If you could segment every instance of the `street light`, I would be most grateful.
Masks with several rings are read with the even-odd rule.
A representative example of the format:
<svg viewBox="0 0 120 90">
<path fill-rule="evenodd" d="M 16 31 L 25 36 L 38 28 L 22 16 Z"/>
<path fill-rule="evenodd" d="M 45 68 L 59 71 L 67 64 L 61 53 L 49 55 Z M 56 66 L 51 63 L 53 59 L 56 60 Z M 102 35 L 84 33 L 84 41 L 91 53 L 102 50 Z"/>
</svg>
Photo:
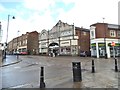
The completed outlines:
<svg viewBox="0 0 120 90">
<path fill-rule="evenodd" d="M 59 42 L 59 56 L 60 54 L 60 33 L 61 21 L 59 19 L 59 25 L 58 23 L 59 30 L 59 34 L 58 32 L 59 36 L 58 34 Z"/>
<path fill-rule="evenodd" d="M 19 33 L 20 31 L 18 29 L 17 34 L 17 61 L 19 58 L 19 52 L 18 47 L 18 43 L 19 39 L 18 41 L 19 37 Z"/>
<path fill-rule="evenodd" d="M 107 59 L 107 55 L 106 48 L 106 30 L 104 20 L 106 18 L 103 18 L 104 31 L 104 42 L 105 54 L 105 59 Z"/>
<path fill-rule="evenodd" d="M 6 56 L 6 49 L 7 45 L 8 35 L 9 25 L 9 21 L 10 15 L 8 15 L 8 19 L 7 26 L 7 32 L 5 45 L 4 52 L 4 57 L 3 57 L 5 60 Z M 12 15 L 12 19 L 15 19 L 14 15 L 13 17 Z"/>
</svg>

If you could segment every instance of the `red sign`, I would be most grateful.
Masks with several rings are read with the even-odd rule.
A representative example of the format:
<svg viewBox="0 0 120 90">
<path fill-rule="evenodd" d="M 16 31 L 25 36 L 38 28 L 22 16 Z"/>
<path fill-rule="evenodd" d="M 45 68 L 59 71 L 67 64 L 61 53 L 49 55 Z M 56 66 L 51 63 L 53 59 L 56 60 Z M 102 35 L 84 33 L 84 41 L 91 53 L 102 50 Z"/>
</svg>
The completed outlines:
<svg viewBox="0 0 120 90">
<path fill-rule="evenodd" d="M 111 46 L 115 46 L 115 42 L 113 42 L 112 41 Z"/>
</svg>

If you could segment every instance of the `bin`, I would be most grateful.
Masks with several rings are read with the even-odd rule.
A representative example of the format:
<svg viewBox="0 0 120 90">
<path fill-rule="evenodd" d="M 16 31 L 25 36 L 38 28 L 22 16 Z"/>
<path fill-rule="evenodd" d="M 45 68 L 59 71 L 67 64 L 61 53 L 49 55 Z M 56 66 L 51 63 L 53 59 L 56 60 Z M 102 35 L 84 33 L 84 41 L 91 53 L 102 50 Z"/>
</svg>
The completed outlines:
<svg viewBox="0 0 120 90">
<path fill-rule="evenodd" d="M 73 80 L 74 82 L 78 82 L 82 81 L 81 66 L 81 62 L 72 62 L 73 70 Z"/>
</svg>

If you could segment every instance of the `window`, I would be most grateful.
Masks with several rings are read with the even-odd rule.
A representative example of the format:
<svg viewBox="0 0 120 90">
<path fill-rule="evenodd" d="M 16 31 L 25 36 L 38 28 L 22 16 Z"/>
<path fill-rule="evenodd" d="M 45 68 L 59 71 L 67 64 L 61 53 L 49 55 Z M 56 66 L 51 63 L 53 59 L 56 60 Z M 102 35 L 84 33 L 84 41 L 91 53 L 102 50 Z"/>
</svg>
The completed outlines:
<svg viewBox="0 0 120 90">
<path fill-rule="evenodd" d="M 95 38 L 95 32 L 93 31 L 91 31 L 91 38 Z"/>
<path fill-rule="evenodd" d="M 25 43 L 27 44 L 27 39 L 25 40 L 26 42 Z"/>
<path fill-rule="evenodd" d="M 118 36 L 119 38 L 120 36 L 120 32 L 119 30 L 117 34 Z"/>
<path fill-rule="evenodd" d="M 76 32 L 76 35 L 78 35 L 78 32 Z"/>
<path fill-rule="evenodd" d="M 116 37 L 116 33 L 115 30 L 110 30 L 110 37 Z"/>
<path fill-rule="evenodd" d="M 83 32 L 83 35 L 86 35 L 86 32 Z M 94 36 L 94 33 L 93 34 Z"/>
</svg>

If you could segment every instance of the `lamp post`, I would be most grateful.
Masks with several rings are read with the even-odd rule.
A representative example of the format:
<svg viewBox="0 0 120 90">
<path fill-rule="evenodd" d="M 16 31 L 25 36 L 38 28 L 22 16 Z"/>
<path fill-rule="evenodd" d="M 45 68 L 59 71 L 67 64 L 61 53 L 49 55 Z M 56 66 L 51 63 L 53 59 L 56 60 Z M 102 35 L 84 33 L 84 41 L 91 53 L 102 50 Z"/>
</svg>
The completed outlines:
<svg viewBox="0 0 120 90">
<path fill-rule="evenodd" d="M 48 32 L 48 37 L 47 41 L 48 45 L 48 56 L 50 54 L 49 47 L 49 37 L 50 39 L 49 34 L 49 29 Z"/>
<path fill-rule="evenodd" d="M 104 20 L 106 18 L 103 18 L 104 31 L 104 42 L 105 54 L 105 59 L 107 59 L 107 55 L 106 48 L 106 30 Z"/>
<path fill-rule="evenodd" d="M 20 31 L 18 29 L 17 34 L 17 61 L 19 58 L 19 52 L 18 48 L 19 44 L 18 46 L 19 37 L 19 33 Z"/>
<path fill-rule="evenodd" d="M 61 21 L 59 19 L 59 25 L 58 23 L 59 27 L 58 25 L 59 29 L 59 34 L 58 32 L 59 36 L 58 34 L 59 42 L 59 56 L 60 54 L 60 33 Z"/>
<path fill-rule="evenodd" d="M 5 45 L 4 50 L 4 57 L 3 57 L 5 60 L 6 56 L 6 51 L 7 45 L 8 35 L 9 25 L 9 21 L 10 15 L 8 15 L 7 28 L 7 32 Z M 14 15 L 13 17 L 12 15 L 12 19 L 15 19 Z"/>
</svg>

